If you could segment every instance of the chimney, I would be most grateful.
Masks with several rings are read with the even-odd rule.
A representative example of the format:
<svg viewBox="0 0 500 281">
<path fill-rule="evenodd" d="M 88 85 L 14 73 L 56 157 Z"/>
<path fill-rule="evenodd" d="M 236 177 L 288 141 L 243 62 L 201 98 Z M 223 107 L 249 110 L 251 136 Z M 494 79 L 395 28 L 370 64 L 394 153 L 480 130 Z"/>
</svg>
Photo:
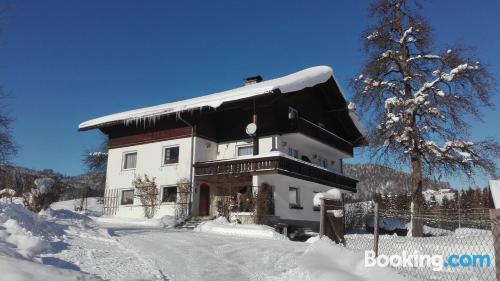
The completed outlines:
<svg viewBox="0 0 500 281">
<path fill-rule="evenodd" d="M 244 86 L 249 85 L 261 82 L 263 80 L 261 76 L 259 75 L 250 77 L 244 79 Z"/>
</svg>

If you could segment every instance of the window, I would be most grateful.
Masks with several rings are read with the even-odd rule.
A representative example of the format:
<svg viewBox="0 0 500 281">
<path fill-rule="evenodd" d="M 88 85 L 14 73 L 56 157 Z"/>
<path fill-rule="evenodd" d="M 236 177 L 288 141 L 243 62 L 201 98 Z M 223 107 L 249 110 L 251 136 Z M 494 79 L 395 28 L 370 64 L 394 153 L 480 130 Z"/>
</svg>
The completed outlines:
<svg viewBox="0 0 500 281">
<path fill-rule="evenodd" d="M 296 187 L 289 187 L 289 196 L 290 208 L 301 209 L 303 208 L 301 207 L 300 206 L 300 198 L 299 189 Z"/>
<path fill-rule="evenodd" d="M 137 152 L 130 152 L 124 154 L 123 165 L 123 170 L 131 169 L 135 169 L 136 168 L 137 160 Z"/>
<path fill-rule="evenodd" d="M 179 147 L 177 146 L 173 147 L 168 147 L 164 148 L 164 159 L 163 164 L 169 164 L 178 163 L 179 159 Z"/>
<path fill-rule="evenodd" d="M 129 205 L 133 204 L 134 196 L 134 191 L 133 189 L 131 190 L 123 190 L 121 196 L 121 205 Z"/>
<path fill-rule="evenodd" d="M 299 153 L 298 150 L 294 149 L 291 147 L 289 147 L 288 152 L 289 155 L 295 158 L 298 158 L 299 157 Z"/>
<path fill-rule="evenodd" d="M 253 147 L 252 145 L 248 145 L 246 146 L 241 146 L 237 148 L 237 156 L 253 155 Z"/>
<path fill-rule="evenodd" d="M 164 187 L 163 190 L 162 202 L 176 202 L 177 194 L 177 187 L 175 186 L 172 186 L 168 187 Z"/>
<path fill-rule="evenodd" d="M 294 119 L 298 118 L 298 112 L 295 108 L 291 107 L 288 107 L 288 115 L 289 119 Z"/>
<path fill-rule="evenodd" d="M 318 157 L 318 165 L 325 168 L 328 168 L 328 160 L 322 157 Z"/>
</svg>

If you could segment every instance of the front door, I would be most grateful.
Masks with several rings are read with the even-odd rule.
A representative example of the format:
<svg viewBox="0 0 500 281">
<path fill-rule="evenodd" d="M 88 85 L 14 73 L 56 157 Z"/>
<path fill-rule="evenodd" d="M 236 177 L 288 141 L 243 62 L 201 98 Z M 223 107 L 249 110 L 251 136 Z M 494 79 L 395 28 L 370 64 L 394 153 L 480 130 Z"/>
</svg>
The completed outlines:
<svg viewBox="0 0 500 281">
<path fill-rule="evenodd" d="M 210 188 L 207 184 L 203 184 L 200 186 L 200 190 L 199 209 L 199 215 L 202 216 L 207 216 L 209 215 L 210 197 Z"/>
</svg>

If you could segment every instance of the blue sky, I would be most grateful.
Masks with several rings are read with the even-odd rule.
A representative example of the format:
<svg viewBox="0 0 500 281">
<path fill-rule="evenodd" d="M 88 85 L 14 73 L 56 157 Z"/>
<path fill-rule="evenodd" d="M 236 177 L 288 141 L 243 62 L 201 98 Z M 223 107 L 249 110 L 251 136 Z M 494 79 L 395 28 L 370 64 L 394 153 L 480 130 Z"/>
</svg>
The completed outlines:
<svg viewBox="0 0 500 281">
<path fill-rule="evenodd" d="M 77 124 L 88 119 L 124 110 L 182 99 L 240 86 L 244 77 L 259 74 L 268 79 L 311 66 L 325 64 L 333 67 L 335 74 L 348 94 L 347 79 L 357 76 L 362 59 L 360 32 L 367 27 L 366 7 L 370 1 L 221 1 L 46 1 L 25 0 L 21 1 L 1 1 L 8 8 L 1 21 L 3 32 L 0 36 L 0 83 L 9 96 L 9 113 L 14 117 L 13 134 L 20 147 L 18 155 L 11 160 L 15 164 L 36 169 L 51 168 L 68 175 L 75 175 L 84 171 L 81 161 L 84 150 L 96 146 L 99 141 L 99 131 L 77 132 Z M 434 27 L 438 43 L 452 44 L 458 42 L 474 47 L 482 62 L 488 64 L 498 78 L 500 73 L 500 37 L 498 33 L 500 1 L 439 0 L 425 2 L 424 12 Z M 473 139 L 489 136 L 499 139 L 498 112 L 484 111 L 484 124 L 473 122 Z M 492 101 L 500 107 L 500 94 Z M 367 157 L 359 156 L 356 161 L 367 161 Z"/>
</svg>

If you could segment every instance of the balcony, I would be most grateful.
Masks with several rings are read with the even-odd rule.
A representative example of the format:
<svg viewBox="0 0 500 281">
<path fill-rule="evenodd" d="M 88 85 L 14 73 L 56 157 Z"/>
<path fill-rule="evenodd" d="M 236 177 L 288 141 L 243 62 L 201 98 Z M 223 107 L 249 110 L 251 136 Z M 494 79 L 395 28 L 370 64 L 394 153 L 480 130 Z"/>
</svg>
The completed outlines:
<svg viewBox="0 0 500 281">
<path fill-rule="evenodd" d="M 280 174 L 329 186 L 346 190 L 356 192 L 356 188 L 357 180 L 351 178 L 328 170 L 318 166 L 296 159 L 290 157 L 281 153 L 277 152 L 276 155 L 259 157 L 255 156 L 243 159 L 226 160 L 203 162 L 198 162 L 194 164 L 195 172 L 195 177 L 223 175 L 248 174 Z"/>
<path fill-rule="evenodd" d="M 353 146 L 350 142 L 331 132 L 304 118 L 298 117 L 289 121 L 287 131 L 290 132 L 298 132 L 331 146 L 336 148 L 350 155 L 354 154 L 353 153 Z"/>
</svg>

